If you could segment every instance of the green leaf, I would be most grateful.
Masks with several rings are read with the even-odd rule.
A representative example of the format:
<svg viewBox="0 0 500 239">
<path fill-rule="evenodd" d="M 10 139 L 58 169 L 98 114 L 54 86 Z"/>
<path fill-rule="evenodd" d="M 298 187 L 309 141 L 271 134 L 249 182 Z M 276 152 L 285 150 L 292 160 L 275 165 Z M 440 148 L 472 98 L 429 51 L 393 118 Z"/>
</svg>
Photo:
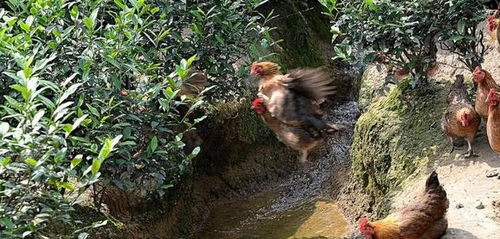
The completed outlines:
<svg viewBox="0 0 500 239">
<path fill-rule="evenodd" d="M 78 18 L 79 10 L 77 5 L 73 5 L 70 11 L 70 15 L 72 20 L 74 21 Z"/>
<path fill-rule="evenodd" d="M 31 166 L 34 167 L 36 166 L 38 161 L 31 157 L 30 157 L 26 159 L 25 158 L 25 162 Z"/>
<path fill-rule="evenodd" d="M 71 162 L 70 167 L 72 169 L 73 169 L 79 165 L 81 163 L 83 159 L 83 155 L 82 154 L 78 154 L 78 156 L 77 154 Z"/>
<path fill-rule="evenodd" d="M 168 35 L 170 34 L 171 30 L 171 28 L 170 28 L 166 30 L 165 30 L 157 37 L 156 41 L 158 42 L 162 40 Z"/>
<path fill-rule="evenodd" d="M 171 184 L 165 184 L 161 186 L 162 187 L 160 188 L 165 190 L 173 187 L 173 185 Z"/>
<path fill-rule="evenodd" d="M 22 96 L 26 103 L 27 101 L 28 103 L 31 93 L 28 89 L 27 87 L 19 85 L 14 85 L 10 86 L 11 88 L 16 90 L 21 93 Z"/>
<path fill-rule="evenodd" d="M 459 34 L 462 34 L 462 36 L 465 32 L 465 19 L 462 19 L 458 22 L 457 27 Z"/>
<path fill-rule="evenodd" d="M 44 96 L 40 95 L 38 97 L 46 107 L 52 110 L 53 109 L 56 107 L 54 103 L 49 99 Z"/>
<path fill-rule="evenodd" d="M 186 68 L 189 68 L 196 59 L 197 57 L 197 55 L 194 55 L 190 57 L 186 62 Z"/>
<path fill-rule="evenodd" d="M 199 146 L 195 148 L 194 148 L 192 152 L 188 155 L 188 158 L 191 160 L 198 155 L 201 150 Z"/>
<path fill-rule="evenodd" d="M 102 161 L 98 159 L 93 159 L 92 165 L 91 167 L 91 171 L 92 175 L 96 175 L 100 169 L 102 164 Z"/>
<path fill-rule="evenodd" d="M 64 188 L 70 191 L 73 191 L 75 189 L 75 185 L 71 184 L 73 183 L 67 182 L 61 182 L 57 184 L 57 187 L 60 188 Z"/>
<path fill-rule="evenodd" d="M 38 111 L 33 118 L 31 122 L 31 126 L 34 128 L 38 123 L 43 116 L 44 116 L 45 112 L 46 111 L 42 109 Z"/>
<path fill-rule="evenodd" d="M 21 236 L 21 238 L 25 238 L 29 236 L 31 233 L 32 235 L 32 231 L 24 231 Z"/>
<path fill-rule="evenodd" d="M 149 148 L 150 148 L 151 152 L 155 152 L 155 151 L 157 148 L 158 144 L 158 140 L 156 136 L 154 136 L 151 140 Z"/>
<path fill-rule="evenodd" d="M 76 119 L 74 123 L 73 123 L 70 131 L 68 132 L 67 133 L 66 137 L 68 137 L 70 133 L 80 126 L 83 121 L 88 117 L 88 114 L 86 114 Z"/>
<path fill-rule="evenodd" d="M 53 113 L 54 121 L 58 121 L 60 119 L 64 116 L 65 116 L 69 109 L 67 108 L 73 104 L 73 102 L 69 101 L 71 102 L 66 102 L 58 106 L 54 112 Z"/>
<path fill-rule="evenodd" d="M 72 130 L 73 128 L 71 124 L 64 124 L 63 129 L 66 133 L 66 137 L 65 135 L 66 138 Z"/>
<path fill-rule="evenodd" d="M 97 109 L 92 106 L 91 105 L 86 103 L 87 108 L 89 109 L 92 114 L 98 118 L 100 118 L 100 114 Z"/>
<path fill-rule="evenodd" d="M 63 93 L 59 99 L 58 98 L 57 104 L 60 104 L 76 91 L 82 84 L 83 83 L 77 83 L 72 85 Z"/>
<path fill-rule="evenodd" d="M 61 163 L 66 156 L 67 150 L 67 148 L 63 148 L 59 151 L 58 151 L 54 157 L 54 162 L 57 164 Z"/>
<path fill-rule="evenodd" d="M 35 63 L 34 72 L 37 72 L 43 69 L 52 61 L 57 57 L 57 55 L 56 53 L 52 53 L 50 57 L 42 60 L 43 61 L 38 61 Z"/>
<path fill-rule="evenodd" d="M 330 32 L 334 35 L 338 35 L 342 33 L 340 29 L 338 27 L 334 26 L 332 26 L 330 30 Z"/>
<path fill-rule="evenodd" d="M 5 167 L 11 162 L 11 158 L 10 157 L 6 157 L 4 158 L 0 158 L 0 165 L 4 167 Z"/>
<path fill-rule="evenodd" d="M 4 136 L 5 135 L 8 133 L 9 129 L 10 128 L 9 123 L 5 122 L 1 122 L 0 125 L 0 135 Z"/>
<path fill-rule="evenodd" d="M 92 224 L 92 228 L 97 228 L 107 225 L 107 222 L 109 221 L 106 220 L 102 221 L 95 222 Z"/>
<path fill-rule="evenodd" d="M 98 158 L 100 161 L 104 161 L 109 155 L 113 150 L 115 145 L 118 143 L 122 136 L 123 135 L 118 135 L 120 136 L 116 136 L 113 140 L 107 139 L 105 140 L 104 145 L 101 149 L 99 153 Z"/>
<path fill-rule="evenodd" d="M 86 16 L 83 20 L 84 23 L 87 28 L 87 31 L 90 33 L 92 33 L 94 29 L 94 22 L 91 18 L 87 17 Z"/>
<path fill-rule="evenodd" d="M 123 2 L 122 0 L 114 0 L 114 3 L 123 10 L 125 10 L 127 7 Z"/>
<path fill-rule="evenodd" d="M 86 239 L 90 238 L 90 234 L 85 232 L 83 232 L 78 235 L 78 239 Z"/>
</svg>

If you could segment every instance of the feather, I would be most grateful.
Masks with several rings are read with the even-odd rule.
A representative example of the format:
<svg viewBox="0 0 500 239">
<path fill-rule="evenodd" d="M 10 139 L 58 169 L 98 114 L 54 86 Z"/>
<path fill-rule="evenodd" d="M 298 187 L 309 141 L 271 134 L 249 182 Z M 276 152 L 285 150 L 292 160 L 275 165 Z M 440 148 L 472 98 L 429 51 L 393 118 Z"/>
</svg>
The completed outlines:
<svg viewBox="0 0 500 239">
<path fill-rule="evenodd" d="M 325 100 L 327 96 L 335 93 L 336 86 L 331 85 L 333 80 L 328 73 L 324 68 L 315 68 L 313 69 L 302 69 L 292 70 L 290 73 L 279 79 L 286 87 L 312 100 L 317 102 L 321 102 Z"/>
</svg>

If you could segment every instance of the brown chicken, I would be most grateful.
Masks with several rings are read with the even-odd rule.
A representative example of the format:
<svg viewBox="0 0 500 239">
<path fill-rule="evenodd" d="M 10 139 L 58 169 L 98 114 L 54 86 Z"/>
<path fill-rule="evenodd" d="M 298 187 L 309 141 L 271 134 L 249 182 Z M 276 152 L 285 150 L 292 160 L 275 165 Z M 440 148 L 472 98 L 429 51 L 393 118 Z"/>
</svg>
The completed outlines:
<svg viewBox="0 0 500 239">
<path fill-rule="evenodd" d="M 320 68 L 314 69 L 305 69 L 295 70 L 285 75 L 280 72 L 280 68 L 276 63 L 268 62 L 257 62 L 252 64 L 251 74 L 261 78 L 259 86 L 259 98 L 255 101 L 254 107 L 259 104 L 263 104 L 262 109 L 256 112 L 262 115 L 264 120 L 271 130 L 277 134 L 281 141 L 302 153 L 300 160 L 302 163 L 306 160 L 308 153 L 317 143 L 323 132 L 332 133 L 342 128 L 341 126 L 325 122 L 322 118 L 323 112 L 319 109 L 319 104 L 325 101 L 326 97 L 334 93 L 335 87 L 331 85 L 332 80 L 324 70 Z"/>
<path fill-rule="evenodd" d="M 451 87 L 447 100 L 448 106 L 442 118 L 441 125 L 443 131 L 450 139 L 452 147 L 451 152 L 455 151 L 453 142 L 454 138 L 464 138 L 468 144 L 468 149 L 466 157 L 470 157 L 474 154 L 471 145 L 479 128 L 481 122 L 481 118 L 474 108 L 474 107 L 469 99 L 464 83 L 464 79 L 463 75 L 457 75 L 454 83 Z"/>
<path fill-rule="evenodd" d="M 187 74 L 187 78 L 181 85 L 179 95 L 187 95 L 192 96 L 197 95 L 202 92 L 205 88 L 207 83 L 207 78 L 202 72 L 190 69 L 189 70 Z"/>
<path fill-rule="evenodd" d="M 426 181 L 425 188 L 422 194 L 417 197 L 407 206 L 397 213 L 379 221 L 369 222 L 366 217 L 361 220 L 359 227 L 360 232 L 368 239 L 438 239 L 445 234 L 448 226 L 448 222 L 445 216 L 447 210 L 449 206 L 449 202 L 447 198 L 446 192 L 439 182 L 437 172 L 432 172 Z"/>
<path fill-rule="evenodd" d="M 321 139 L 319 132 L 313 133 L 301 126 L 295 126 L 284 124 L 276 118 L 271 116 L 270 112 L 266 108 L 263 98 L 259 97 L 252 102 L 252 106 L 257 114 L 261 115 L 263 120 L 268 127 L 276 134 L 278 139 L 285 144 L 294 149 L 301 152 L 301 155 L 298 162 L 304 163 L 306 162 L 309 151 L 317 145 Z"/>
<path fill-rule="evenodd" d="M 490 146 L 495 152 L 500 152 L 500 109 L 498 105 L 500 101 L 500 91 L 495 89 L 491 89 L 487 98 L 489 106 L 489 112 L 487 124 L 487 134 Z"/>
<path fill-rule="evenodd" d="M 488 30 L 489 30 L 493 40 L 497 39 L 496 40 L 500 46 L 500 26 L 499 28 L 500 22 L 500 4 L 498 8 L 494 15 L 488 17 L 487 20 Z"/>
<path fill-rule="evenodd" d="M 473 72 L 473 79 L 477 84 L 478 82 L 476 94 L 475 109 L 476 111 L 481 117 L 486 118 L 488 117 L 488 109 L 489 107 L 486 99 L 491 88 L 499 89 L 500 88 L 495 81 L 489 72 L 481 68 L 481 66 L 477 66 Z"/>
</svg>

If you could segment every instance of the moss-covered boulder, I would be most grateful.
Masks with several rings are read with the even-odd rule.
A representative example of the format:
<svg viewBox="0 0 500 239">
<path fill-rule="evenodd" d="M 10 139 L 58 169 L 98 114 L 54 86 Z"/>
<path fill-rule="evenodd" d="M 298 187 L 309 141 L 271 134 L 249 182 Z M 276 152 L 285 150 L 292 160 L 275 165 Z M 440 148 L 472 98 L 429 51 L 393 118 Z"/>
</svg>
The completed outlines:
<svg viewBox="0 0 500 239">
<path fill-rule="evenodd" d="M 385 214 L 391 193 L 400 186 L 408 176 L 420 169 L 425 169 L 440 156 L 447 145 L 447 141 L 440 129 L 440 119 L 446 104 L 444 97 L 448 91 L 445 86 L 432 82 L 428 86 L 418 89 L 411 89 L 409 82 L 405 81 L 392 89 L 387 96 L 381 97 L 367 107 L 366 111 L 359 119 L 355 128 L 354 139 L 351 155 L 352 159 L 353 184 L 356 184 L 369 200 L 369 206 L 379 214 Z"/>
</svg>

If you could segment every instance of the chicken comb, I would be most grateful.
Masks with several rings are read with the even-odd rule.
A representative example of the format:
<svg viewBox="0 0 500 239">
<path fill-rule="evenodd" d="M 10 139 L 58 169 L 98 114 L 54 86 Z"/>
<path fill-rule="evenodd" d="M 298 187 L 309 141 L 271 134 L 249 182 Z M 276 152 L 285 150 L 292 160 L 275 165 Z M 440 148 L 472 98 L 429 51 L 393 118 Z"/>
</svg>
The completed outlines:
<svg viewBox="0 0 500 239">
<path fill-rule="evenodd" d="M 499 95 L 500 93 L 500 92 L 498 92 L 495 88 L 491 88 L 489 92 L 488 97 L 493 97 L 495 95 Z"/>
<path fill-rule="evenodd" d="M 473 74 L 475 74 L 481 71 L 482 71 L 482 67 L 479 65 L 474 69 Z"/>
<path fill-rule="evenodd" d="M 360 222 L 359 227 L 360 230 L 364 230 L 367 225 L 368 225 L 368 219 L 366 216 L 362 218 Z"/>
</svg>

